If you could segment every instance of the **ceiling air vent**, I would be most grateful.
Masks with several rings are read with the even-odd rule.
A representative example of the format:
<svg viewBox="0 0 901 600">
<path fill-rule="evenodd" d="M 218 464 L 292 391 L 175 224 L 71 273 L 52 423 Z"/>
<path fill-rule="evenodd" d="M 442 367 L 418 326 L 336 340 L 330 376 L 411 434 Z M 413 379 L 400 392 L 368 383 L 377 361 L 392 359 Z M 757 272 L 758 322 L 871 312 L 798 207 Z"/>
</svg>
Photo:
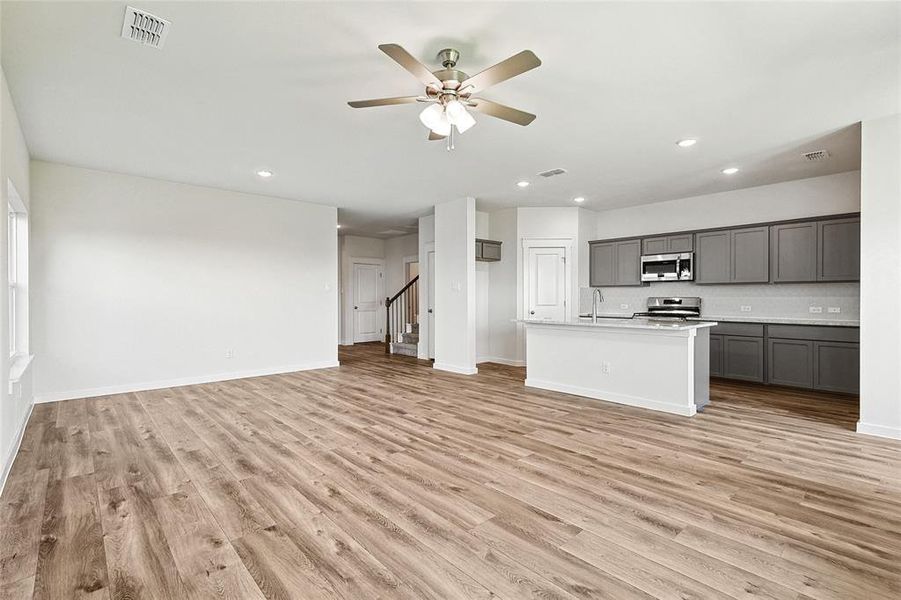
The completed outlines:
<svg viewBox="0 0 901 600">
<path fill-rule="evenodd" d="M 171 26 L 171 22 L 146 12 L 129 6 L 126 9 L 121 36 L 143 45 L 150 46 L 158 49 L 162 47 Z"/>
<path fill-rule="evenodd" d="M 566 170 L 561 168 L 552 169 L 544 172 L 537 174 L 542 177 L 547 178 L 565 174 Z"/>
<path fill-rule="evenodd" d="M 829 153 L 825 150 L 811 151 L 813 152 L 804 153 L 803 156 L 809 161 L 820 161 L 829 158 Z"/>
</svg>

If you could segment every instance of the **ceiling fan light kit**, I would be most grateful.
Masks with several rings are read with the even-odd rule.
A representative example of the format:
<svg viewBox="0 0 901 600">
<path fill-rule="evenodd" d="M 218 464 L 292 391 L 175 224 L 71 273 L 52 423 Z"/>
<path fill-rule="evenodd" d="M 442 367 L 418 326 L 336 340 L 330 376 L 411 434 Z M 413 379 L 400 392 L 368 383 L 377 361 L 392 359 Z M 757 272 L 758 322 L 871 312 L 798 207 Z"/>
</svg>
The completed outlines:
<svg viewBox="0 0 901 600">
<path fill-rule="evenodd" d="M 537 116 L 471 95 L 489 87 L 540 66 L 541 62 L 531 51 L 525 50 L 471 77 L 455 68 L 460 56 L 459 51 L 447 48 L 439 52 L 437 58 L 444 68 L 433 72 L 397 44 L 383 44 L 378 47 L 425 85 L 425 95 L 397 97 L 348 102 L 352 108 L 361 108 L 421 102 L 431 104 L 419 114 L 420 120 L 429 130 L 428 140 L 447 139 L 447 150 L 454 149 L 454 130 L 462 134 L 474 126 L 477 122 L 467 108 L 523 126 L 530 124 Z"/>
</svg>

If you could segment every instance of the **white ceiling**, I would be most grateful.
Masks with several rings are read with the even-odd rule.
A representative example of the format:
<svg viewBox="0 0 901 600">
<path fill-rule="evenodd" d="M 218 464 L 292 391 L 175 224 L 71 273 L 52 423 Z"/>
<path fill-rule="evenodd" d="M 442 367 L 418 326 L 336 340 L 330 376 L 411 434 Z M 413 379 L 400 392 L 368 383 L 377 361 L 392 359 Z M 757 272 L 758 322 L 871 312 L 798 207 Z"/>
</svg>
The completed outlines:
<svg viewBox="0 0 901 600">
<path fill-rule="evenodd" d="M 2 2 L 2 61 L 32 154 L 39 159 L 339 206 L 345 232 L 372 233 L 406 227 L 440 201 L 474 195 L 484 210 L 517 205 L 571 205 L 573 195 L 586 196 L 588 209 L 624 206 L 855 169 L 859 164 L 857 129 L 843 129 L 855 122 L 899 111 L 899 3 L 367 3 L 287 3 L 135 2 L 140 7 L 174 22 L 163 50 L 149 49 L 119 38 L 125 2 Z M 439 142 L 427 142 L 414 105 L 353 110 L 347 100 L 422 93 L 420 84 L 376 48 L 386 42 L 399 43 L 430 66 L 437 51 L 450 45 L 463 52 L 458 68 L 473 74 L 527 47 L 543 59 L 542 67 L 486 91 L 484 97 L 538 114 L 538 120 L 524 128 L 476 114 L 478 125 L 459 138 L 456 151 L 448 154 Z M 558 166 L 570 173 L 520 190 L 514 182 Z M 822 163 L 803 163 L 799 152 L 820 148 L 827 143 L 834 158 Z M 675 140 L 695 136 L 701 141 L 688 151 L 675 147 Z M 743 168 L 738 175 L 724 177 L 719 169 L 733 164 Z M 264 167 L 276 174 L 264 182 L 253 173 Z"/>
</svg>

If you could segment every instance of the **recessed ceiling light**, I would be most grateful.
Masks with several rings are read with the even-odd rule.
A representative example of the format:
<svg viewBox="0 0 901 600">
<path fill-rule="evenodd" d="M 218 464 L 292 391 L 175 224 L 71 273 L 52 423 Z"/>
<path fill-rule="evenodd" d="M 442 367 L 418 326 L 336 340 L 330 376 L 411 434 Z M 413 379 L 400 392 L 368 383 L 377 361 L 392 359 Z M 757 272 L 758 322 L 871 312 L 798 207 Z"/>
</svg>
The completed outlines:
<svg viewBox="0 0 901 600">
<path fill-rule="evenodd" d="M 728 167 L 721 170 L 722 174 L 731 175 L 736 173 L 740 170 L 736 167 Z"/>
<path fill-rule="evenodd" d="M 270 171 L 266 170 L 260 170 L 255 173 L 260 177 L 263 178 L 268 178 L 272 176 L 274 174 Z"/>
<path fill-rule="evenodd" d="M 679 147 L 685 148 L 693 146 L 697 143 L 697 139 L 686 138 L 688 139 L 683 139 L 676 142 Z"/>
<path fill-rule="evenodd" d="M 580 196 L 581 197 L 576 197 L 572 200 L 575 202 L 578 203 L 583 203 L 585 200 L 585 198 Z"/>
<path fill-rule="evenodd" d="M 529 181 L 522 180 L 524 181 L 521 181 L 517 182 L 517 186 L 521 188 L 529 187 L 530 183 Z"/>
</svg>

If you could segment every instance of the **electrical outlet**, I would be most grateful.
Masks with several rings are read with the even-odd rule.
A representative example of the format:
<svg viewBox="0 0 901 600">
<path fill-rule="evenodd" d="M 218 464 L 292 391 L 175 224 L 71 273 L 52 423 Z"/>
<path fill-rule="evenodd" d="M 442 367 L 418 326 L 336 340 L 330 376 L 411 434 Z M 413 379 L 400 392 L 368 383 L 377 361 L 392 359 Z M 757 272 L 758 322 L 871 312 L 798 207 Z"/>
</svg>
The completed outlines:
<svg viewBox="0 0 901 600">
<path fill-rule="evenodd" d="M 601 372 L 604 374 L 609 374 L 610 372 L 610 364 L 607 362 L 602 362 L 601 365 Z"/>
<path fill-rule="evenodd" d="M 225 357 L 228 359 L 230 359 L 234 357 L 234 351 L 230 349 L 227 349 L 225 353 Z"/>
<path fill-rule="evenodd" d="M 740 308 L 741 312 L 751 312 L 751 308 L 753 308 L 749 305 L 741 305 Z"/>
<path fill-rule="evenodd" d="M 822 313 L 823 311 L 822 307 L 818 306 L 810 306 L 809 309 L 809 313 Z"/>
<path fill-rule="evenodd" d="M 834 314 L 841 313 L 841 308 L 839 307 L 828 307 L 827 311 Z"/>
<path fill-rule="evenodd" d="M 620 309 L 628 309 L 629 307 L 629 305 L 625 303 L 621 303 L 623 304 L 620 304 Z"/>
</svg>

